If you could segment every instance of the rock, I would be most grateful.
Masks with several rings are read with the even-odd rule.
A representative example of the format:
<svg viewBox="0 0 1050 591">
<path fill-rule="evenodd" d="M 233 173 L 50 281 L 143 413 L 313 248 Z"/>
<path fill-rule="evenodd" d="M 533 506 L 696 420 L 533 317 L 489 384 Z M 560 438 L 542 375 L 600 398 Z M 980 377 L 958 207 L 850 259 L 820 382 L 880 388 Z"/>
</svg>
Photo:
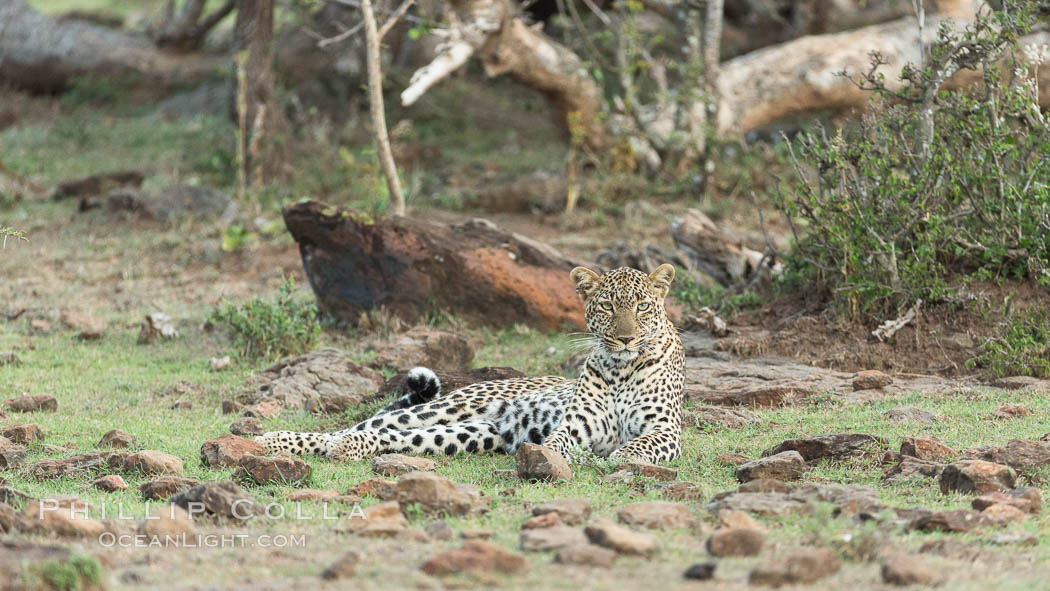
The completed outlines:
<svg viewBox="0 0 1050 591">
<path fill-rule="evenodd" d="M 1025 417 L 1034 414 L 1032 410 L 1024 406 L 1008 404 L 1001 407 L 992 413 L 992 417 L 998 419 L 1007 419 Z"/>
<path fill-rule="evenodd" d="M 166 314 L 159 312 L 146 315 L 140 327 L 140 331 L 137 341 L 138 344 L 146 344 L 158 339 L 163 339 L 167 340 L 177 338 L 179 333 L 171 317 Z"/>
<path fill-rule="evenodd" d="M 891 467 L 883 473 L 882 480 L 888 482 L 911 478 L 940 478 L 941 474 L 944 470 L 945 464 L 920 459 L 910 456 L 903 456 L 899 464 Z"/>
<path fill-rule="evenodd" d="M 742 406 L 748 408 L 773 408 L 794 405 L 817 393 L 812 390 L 790 386 L 779 386 L 752 388 L 730 391 L 708 390 L 695 387 L 687 384 L 684 390 L 684 394 L 688 400 L 700 402 L 707 405 L 724 406 Z"/>
<path fill-rule="evenodd" d="M 762 526 L 748 514 L 742 511 L 736 510 L 721 511 L 718 515 L 719 528 L 729 528 L 748 529 L 763 530 Z"/>
<path fill-rule="evenodd" d="M 259 442 L 230 434 L 222 434 L 218 438 L 206 442 L 202 445 L 200 453 L 202 464 L 214 468 L 226 468 L 238 466 L 241 458 L 246 454 L 251 454 L 257 456 L 265 456 L 265 450 Z"/>
<path fill-rule="evenodd" d="M 43 440 L 44 436 L 37 424 L 31 424 L 15 423 L 0 427 L 0 436 L 8 439 L 14 443 L 24 445 L 30 445 L 35 442 Z"/>
<path fill-rule="evenodd" d="M 230 355 L 219 357 L 213 357 L 209 359 L 209 366 L 212 372 L 218 372 L 226 369 L 233 363 Z"/>
<path fill-rule="evenodd" d="M 564 525 L 557 513 L 552 512 L 532 517 L 521 524 L 521 530 L 530 529 L 538 529 L 554 527 Z"/>
<path fill-rule="evenodd" d="M 60 318 L 60 322 L 78 333 L 77 338 L 84 340 L 95 340 L 100 339 L 107 327 L 107 323 L 105 321 L 87 314 L 66 310 L 61 313 Z"/>
<path fill-rule="evenodd" d="M 683 503 L 667 501 L 643 501 L 630 504 L 622 508 L 617 514 L 618 520 L 622 523 L 635 527 L 650 529 L 674 529 L 694 526 L 696 522 L 689 508 Z"/>
<path fill-rule="evenodd" d="M 717 557 L 736 557 L 755 556 L 760 552 L 765 540 L 765 536 L 760 530 L 749 528 L 729 528 L 716 531 L 707 541 L 706 546 L 709 553 Z"/>
<path fill-rule="evenodd" d="M 688 410 L 683 420 L 683 425 L 700 427 L 706 425 L 716 425 L 730 429 L 737 429 L 754 422 L 758 422 L 759 418 L 755 413 L 740 409 L 706 405 L 702 405 Z"/>
<path fill-rule="evenodd" d="M 1028 389 L 1038 393 L 1045 393 L 1050 391 L 1050 381 L 1028 376 L 1008 376 L 1000 378 L 991 383 L 991 386 L 1008 390 L 1015 390 Z"/>
<path fill-rule="evenodd" d="M 96 447 L 101 448 L 108 448 L 127 449 L 133 447 L 136 442 L 136 437 L 119 429 L 112 429 L 103 434 L 99 442 Z"/>
<path fill-rule="evenodd" d="M 312 473 L 312 467 L 300 458 L 291 456 L 263 457 L 246 452 L 238 460 L 238 468 L 232 476 L 236 479 L 259 485 L 265 485 L 273 483 L 285 485 L 300 483 L 308 479 Z"/>
<path fill-rule="evenodd" d="M 550 513 L 555 513 L 561 521 L 568 525 L 578 525 L 587 521 L 590 517 L 592 510 L 590 503 L 582 499 L 557 499 L 533 506 L 532 513 L 535 516 L 541 516 Z"/>
<path fill-rule="evenodd" d="M 0 502 L 0 534 L 14 534 L 17 525 L 20 524 L 18 512 L 10 505 L 6 503 Z"/>
<path fill-rule="evenodd" d="M 759 479 L 788 480 L 798 480 L 807 467 L 805 461 L 799 452 L 792 450 L 783 452 L 767 457 L 759 458 L 742 464 L 737 467 L 736 474 L 738 480 L 745 483 L 752 480 Z"/>
<path fill-rule="evenodd" d="M 630 484 L 634 482 L 636 474 L 627 470 L 618 470 L 600 478 L 599 482 L 602 484 Z"/>
<path fill-rule="evenodd" d="M 4 436 L 0 436 L 0 469 L 7 470 L 19 467 L 23 464 L 27 453 L 27 449 L 24 445 L 16 444 Z"/>
<path fill-rule="evenodd" d="M 523 570 L 525 566 L 525 561 L 523 556 L 486 542 L 476 540 L 467 542 L 460 548 L 438 554 L 423 564 L 422 569 L 424 573 L 434 576 L 446 575 L 460 573 L 480 574 L 491 573 L 513 573 Z"/>
<path fill-rule="evenodd" d="M 738 510 L 764 516 L 769 516 L 795 514 L 808 514 L 812 512 L 812 508 L 808 503 L 794 499 L 783 493 L 733 493 L 710 503 L 705 506 L 711 512 L 717 514 L 724 510 Z"/>
<path fill-rule="evenodd" d="M 572 471 L 563 457 L 555 451 L 547 447 L 526 442 L 521 444 L 518 449 L 515 458 L 516 467 L 519 478 L 526 480 L 540 480 L 545 481 L 570 480 L 574 477 Z"/>
<path fill-rule="evenodd" d="M 0 486 L 0 503 L 21 505 L 32 499 L 28 494 L 6 486 Z"/>
<path fill-rule="evenodd" d="M 119 490 L 124 490 L 128 488 L 128 485 L 120 475 L 106 475 L 93 480 L 91 484 L 96 488 L 105 492 L 113 492 Z"/>
<path fill-rule="evenodd" d="M 609 567 L 614 564 L 618 554 L 613 550 L 589 543 L 561 547 L 554 559 L 555 563 L 580 566 Z"/>
<path fill-rule="evenodd" d="M 142 521 L 138 528 L 138 533 L 145 536 L 149 539 L 156 537 L 162 540 L 168 537 L 175 537 L 186 536 L 194 531 L 194 523 L 190 514 L 184 509 L 177 505 L 168 505 L 156 509 L 149 518 Z"/>
<path fill-rule="evenodd" d="M 354 363 L 346 352 L 332 348 L 325 348 L 274 364 L 248 379 L 246 384 L 254 389 L 250 396 L 252 405 L 246 415 L 258 418 L 273 418 L 282 408 L 303 409 L 319 412 L 337 413 L 374 399 L 376 388 L 384 382 L 382 375 L 373 370 Z"/>
<path fill-rule="evenodd" d="M 714 577 L 714 573 L 717 567 L 717 563 L 713 562 L 692 564 L 685 572 L 683 575 L 684 579 L 703 581 L 710 580 Z"/>
<path fill-rule="evenodd" d="M 180 491 L 186 490 L 200 484 L 199 480 L 181 477 L 165 476 L 153 481 L 144 483 L 139 486 L 139 490 L 142 495 L 144 500 L 166 500 Z"/>
<path fill-rule="evenodd" d="M 476 369 L 463 371 L 451 371 L 431 368 L 439 378 L 443 392 L 451 392 L 475 383 L 525 377 L 524 373 L 509 367 L 484 367 Z M 406 382 L 409 371 L 402 371 L 385 381 L 374 395 L 375 400 L 390 397 L 400 397 L 408 392 Z"/>
<path fill-rule="evenodd" d="M 144 450 L 129 455 L 125 458 L 121 467 L 125 471 L 138 471 L 147 475 L 179 475 L 183 474 L 184 461 L 173 455 L 153 450 Z"/>
<path fill-rule="evenodd" d="M 981 494 L 1011 489 L 1015 487 L 1016 477 L 1016 472 L 1008 466 L 980 460 L 960 460 L 947 465 L 942 472 L 940 478 L 940 487 L 943 494 L 957 492 L 965 494 L 974 493 Z"/>
<path fill-rule="evenodd" d="M 766 478 L 759 478 L 742 483 L 738 488 L 737 493 L 788 493 L 792 491 L 793 487 L 782 480 Z"/>
<path fill-rule="evenodd" d="M 232 481 L 220 481 L 216 482 L 205 482 L 179 492 L 171 497 L 170 502 L 185 509 L 194 517 L 199 511 L 214 517 L 243 521 L 262 513 L 263 509 L 245 490 Z"/>
<path fill-rule="evenodd" d="M 52 499 L 42 500 L 28 500 L 22 511 L 20 522 L 23 533 L 30 533 L 48 536 L 55 535 L 65 537 L 79 537 L 97 540 L 98 536 L 107 530 L 101 521 L 83 515 L 85 507 L 82 503 L 67 503 L 65 507 Z"/>
<path fill-rule="evenodd" d="M 39 411 L 46 412 L 53 412 L 57 411 L 58 405 L 57 400 L 53 395 L 47 394 L 40 394 L 38 395 L 25 395 L 20 397 L 5 400 L 3 404 L 9 411 L 26 413 Z"/>
<path fill-rule="evenodd" d="M 245 437 L 250 437 L 264 434 L 265 430 L 262 424 L 257 418 L 251 417 L 241 417 L 230 424 L 229 431 L 234 435 Z"/>
<path fill-rule="evenodd" d="M 450 227 L 429 220 L 400 217 L 375 220 L 370 216 L 316 202 L 299 202 L 284 208 L 285 225 L 302 248 L 304 269 L 316 293 L 322 312 L 356 323 L 363 312 L 382 306 L 410 325 L 441 309 L 488 326 L 524 325 L 557 331 L 567 324 L 582 328 L 583 306 L 566 272 L 583 261 L 570 261 L 549 246 L 499 228 L 486 220 L 477 219 Z"/>
<path fill-rule="evenodd" d="M 1037 441 L 1015 440 L 1008 441 L 1007 446 L 985 446 L 963 450 L 963 457 L 988 461 L 1009 466 L 1015 470 L 1025 472 L 1037 469 L 1050 464 L 1050 443 Z"/>
<path fill-rule="evenodd" d="M 771 456 L 792 450 L 799 452 L 806 462 L 810 462 L 826 458 L 836 460 L 876 453 L 875 458 L 885 450 L 887 443 L 884 438 L 867 434 L 857 433 L 843 433 L 821 436 L 786 440 L 773 448 L 763 452 L 763 456 Z"/>
<path fill-rule="evenodd" d="M 988 538 L 987 542 L 992 545 L 1007 545 L 1034 546 L 1038 544 L 1039 538 L 1037 535 L 1024 532 L 1012 532 L 1010 533 L 996 534 Z"/>
<path fill-rule="evenodd" d="M 662 491 L 662 495 L 665 499 L 676 501 L 699 501 L 705 494 L 702 488 L 694 483 L 682 481 L 666 483 L 668 484 L 658 489 Z"/>
<path fill-rule="evenodd" d="M 369 507 L 364 510 L 363 516 L 353 515 L 347 520 L 348 530 L 352 533 L 368 537 L 391 537 L 408 528 L 408 522 L 397 501 L 386 501 Z"/>
<path fill-rule="evenodd" d="M 967 509 L 941 511 L 920 519 L 915 523 L 916 529 L 943 531 L 961 533 L 969 532 L 979 527 L 990 525 L 993 520 L 979 512 Z"/>
<path fill-rule="evenodd" d="M 114 459 L 119 462 L 123 461 L 122 457 L 118 455 L 114 458 L 111 452 L 90 452 L 92 453 L 81 454 L 61 459 L 50 459 L 40 460 L 28 466 L 26 474 L 29 478 L 39 481 L 49 480 L 71 475 L 83 470 L 107 465 L 107 460 Z"/>
<path fill-rule="evenodd" d="M 917 557 L 900 554 L 889 556 L 882 564 L 881 573 L 883 581 L 889 584 L 901 586 L 914 585 L 930 586 L 939 584 L 941 580 L 938 571 Z"/>
<path fill-rule="evenodd" d="M 112 214 L 132 214 L 143 219 L 167 222 L 180 222 L 189 219 L 232 219 L 236 216 L 237 208 L 235 203 L 228 194 L 211 187 L 183 184 L 174 184 L 154 193 L 140 190 L 136 188 L 122 188 L 109 192 L 106 199 L 106 210 Z"/>
<path fill-rule="evenodd" d="M 467 530 L 462 530 L 460 534 L 461 538 L 466 540 L 477 539 L 490 539 L 494 533 L 490 530 L 482 529 L 471 529 Z"/>
<path fill-rule="evenodd" d="M 589 541 L 594 544 L 611 549 L 621 554 L 647 556 L 657 551 L 659 547 L 657 538 L 652 534 L 636 531 L 622 525 L 617 524 L 605 518 L 598 518 L 591 521 L 584 531 Z"/>
<path fill-rule="evenodd" d="M 1041 495 L 1038 489 L 1031 487 L 1024 487 L 1019 489 L 1015 489 L 1004 492 L 993 492 L 982 495 L 972 501 L 971 505 L 975 510 L 982 511 L 994 505 L 1000 504 L 1013 506 L 1025 513 L 1038 514 L 1041 510 Z"/>
<path fill-rule="evenodd" d="M 352 505 L 362 503 L 361 497 L 354 495 L 344 495 L 333 489 L 297 489 L 290 491 L 286 494 L 286 498 L 291 502 L 313 501 L 325 503 L 334 502 Z"/>
<path fill-rule="evenodd" d="M 847 515 L 854 515 L 862 513 L 874 514 L 879 512 L 885 508 L 881 503 L 878 492 L 870 487 L 833 484 L 808 484 L 794 488 L 788 496 L 792 499 L 804 502 L 812 506 L 823 503 L 831 504 Z"/>
<path fill-rule="evenodd" d="M 221 404 L 222 413 L 225 414 L 240 413 L 247 407 L 243 404 L 235 400 L 223 400 Z"/>
<path fill-rule="evenodd" d="M 715 461 L 719 464 L 729 466 L 729 465 L 738 466 L 748 461 L 748 458 L 742 455 L 734 453 L 723 453 L 716 457 Z"/>
<path fill-rule="evenodd" d="M 587 544 L 587 537 L 582 530 L 562 524 L 552 527 L 525 529 L 520 532 L 520 543 L 522 551 L 541 551 L 554 550 L 569 546 Z"/>
<path fill-rule="evenodd" d="M 1026 517 L 1026 513 L 1018 507 L 1004 504 L 997 504 L 988 507 L 981 511 L 982 515 L 990 519 L 993 525 L 1005 525 L 1012 522 L 1017 523 L 1023 522 Z"/>
<path fill-rule="evenodd" d="M 362 557 L 356 552 L 351 551 L 345 553 L 323 570 L 321 574 L 321 578 L 327 580 L 337 580 L 344 579 L 352 577 Z"/>
<path fill-rule="evenodd" d="M 75 197 L 81 197 L 102 196 L 119 187 L 140 187 L 146 177 L 141 171 L 126 170 L 101 173 L 62 182 L 55 186 L 50 195 L 51 199 L 57 201 Z"/>
<path fill-rule="evenodd" d="M 629 471 L 636 475 L 652 478 L 658 481 L 672 481 L 677 479 L 679 472 L 675 469 L 665 467 L 649 463 L 635 461 L 622 464 L 617 467 L 617 470 L 624 470 Z"/>
<path fill-rule="evenodd" d="M 371 467 L 373 472 L 380 475 L 396 477 L 410 472 L 419 470 L 424 471 L 432 471 L 436 469 L 437 465 L 434 461 L 426 458 L 409 456 L 400 454 L 384 454 L 374 458 Z"/>
<path fill-rule="evenodd" d="M 934 437 L 905 437 L 902 441 L 900 452 L 901 456 L 910 456 L 925 460 L 933 461 L 946 459 L 950 459 L 958 455 L 958 452 L 946 446 Z"/>
<path fill-rule="evenodd" d="M 389 367 L 404 371 L 419 366 L 461 371 L 468 369 L 475 355 L 474 349 L 466 339 L 456 334 L 427 327 L 417 327 L 399 336 L 395 341 L 376 346 L 376 355 L 373 362 L 374 366 Z"/>
<path fill-rule="evenodd" d="M 889 375 L 877 370 L 867 370 L 858 373 L 852 380 L 852 386 L 854 391 L 883 388 L 892 384 L 893 380 Z"/>
<path fill-rule="evenodd" d="M 431 538 L 435 540 L 446 541 L 451 541 L 455 536 L 455 532 L 449 523 L 445 521 L 435 521 L 427 524 L 424 528 L 425 533 Z"/>
<path fill-rule="evenodd" d="M 402 476 L 389 498 L 384 496 L 384 500 L 398 500 L 403 508 L 416 503 L 425 514 L 445 514 L 454 516 L 485 512 L 488 508 L 488 503 L 484 498 L 480 490 L 471 485 L 453 483 L 444 477 L 432 472 L 415 471 Z"/>
<path fill-rule="evenodd" d="M 940 421 L 940 417 L 927 411 L 919 409 L 913 406 L 907 406 L 888 410 L 883 415 L 889 420 L 896 422 L 913 422 L 923 424 L 934 424 Z"/>
<path fill-rule="evenodd" d="M 775 587 L 793 584 L 810 584 L 838 572 L 841 568 L 841 562 L 832 550 L 825 548 L 812 548 L 794 552 L 788 556 L 772 559 L 758 564 L 749 574 L 749 583 L 753 585 L 761 585 Z"/>
<path fill-rule="evenodd" d="M 382 499 L 392 499 L 396 496 L 398 483 L 394 481 L 377 478 L 373 478 L 355 485 L 347 490 L 347 495 L 368 496 L 373 496 Z"/>
</svg>

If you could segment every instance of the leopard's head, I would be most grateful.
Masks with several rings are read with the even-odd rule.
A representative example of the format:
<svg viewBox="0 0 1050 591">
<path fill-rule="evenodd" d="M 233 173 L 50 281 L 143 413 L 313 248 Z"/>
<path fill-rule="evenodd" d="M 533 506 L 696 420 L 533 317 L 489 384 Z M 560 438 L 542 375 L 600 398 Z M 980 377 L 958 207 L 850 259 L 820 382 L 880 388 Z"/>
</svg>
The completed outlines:
<svg viewBox="0 0 1050 591">
<path fill-rule="evenodd" d="M 585 304 L 585 318 L 588 330 L 604 349 L 618 359 L 632 359 L 650 348 L 668 326 L 664 308 L 664 300 L 675 274 L 674 266 L 663 264 L 648 275 L 638 270 L 627 268 L 618 268 L 602 276 L 584 267 L 574 268 L 570 275 Z"/>
</svg>

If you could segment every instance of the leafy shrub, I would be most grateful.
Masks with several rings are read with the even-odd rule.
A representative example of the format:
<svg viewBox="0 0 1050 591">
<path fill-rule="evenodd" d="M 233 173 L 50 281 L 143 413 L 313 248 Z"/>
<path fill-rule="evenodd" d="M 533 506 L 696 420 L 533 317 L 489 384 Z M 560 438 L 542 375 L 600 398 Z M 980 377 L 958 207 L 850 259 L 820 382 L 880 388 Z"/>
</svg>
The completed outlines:
<svg viewBox="0 0 1050 591">
<path fill-rule="evenodd" d="M 276 299 L 268 301 L 256 296 L 240 307 L 225 300 L 212 312 L 210 319 L 213 323 L 223 324 L 227 327 L 240 356 L 247 359 L 263 358 L 272 359 L 282 356 L 300 354 L 308 351 L 316 345 L 321 332 L 316 305 L 312 301 L 296 296 L 295 281 L 289 278 L 279 289 Z"/>
<path fill-rule="evenodd" d="M 1043 378 L 1050 377 L 1050 311 L 1040 309 L 1017 315 L 1006 325 L 997 337 L 989 340 L 981 346 L 981 355 L 967 362 L 968 367 L 983 367 L 996 377 L 1002 377 L 1008 375 L 1023 375 Z"/>
<path fill-rule="evenodd" d="M 1050 150 L 1050 126 L 1038 106 L 1038 85 L 1032 69 L 1050 56 L 1047 49 L 1019 52 L 1016 40 L 1028 30 L 1030 7 L 1012 8 L 1005 2 L 1003 10 L 982 17 L 960 32 L 943 23 L 921 67 L 909 65 L 901 71 L 902 90 L 888 90 L 876 68 L 886 62 L 873 53 L 871 70 L 856 83 L 874 93 L 873 108 L 856 127 L 829 134 L 825 129 L 802 134 L 792 146 L 800 183 L 780 203 L 794 226 L 796 244 L 788 261 L 788 276 L 800 275 L 830 292 L 833 300 L 860 316 L 884 317 L 917 300 L 952 301 L 956 290 L 968 280 L 1024 277 L 1050 287 L 1050 171 L 1046 158 Z M 957 69 L 973 69 L 983 76 L 983 88 L 971 94 L 941 90 L 942 82 Z"/>
<path fill-rule="evenodd" d="M 704 307 L 708 307 L 719 314 L 734 314 L 742 310 L 757 307 L 763 302 L 759 293 L 755 291 L 745 291 L 739 292 L 719 286 L 706 286 L 687 276 L 681 276 L 672 286 L 671 293 L 675 301 L 684 307 L 687 313 L 694 313 Z"/>
</svg>

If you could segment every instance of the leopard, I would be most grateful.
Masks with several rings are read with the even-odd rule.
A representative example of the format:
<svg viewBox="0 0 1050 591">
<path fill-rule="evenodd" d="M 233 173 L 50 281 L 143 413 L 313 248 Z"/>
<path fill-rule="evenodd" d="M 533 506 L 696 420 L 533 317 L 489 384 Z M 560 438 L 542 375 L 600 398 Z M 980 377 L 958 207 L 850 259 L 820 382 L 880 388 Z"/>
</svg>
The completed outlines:
<svg viewBox="0 0 1050 591">
<path fill-rule="evenodd" d="M 270 432 L 255 438 L 268 453 L 319 454 L 336 461 L 362 460 L 386 453 L 453 455 L 463 452 L 515 454 L 524 442 L 543 445 L 575 463 L 590 455 L 621 461 L 668 462 L 681 456 L 682 404 L 686 370 L 680 335 L 667 316 L 665 300 L 675 275 L 674 266 L 665 263 L 649 273 L 623 266 L 601 275 L 585 267 L 575 267 L 569 274 L 583 303 L 586 331 L 578 337 L 590 351 L 577 379 L 555 376 L 513 378 L 476 383 L 445 393 L 435 372 L 425 367 L 413 368 L 406 377 L 403 395 L 364 420 L 345 429 L 330 433 Z"/>
</svg>

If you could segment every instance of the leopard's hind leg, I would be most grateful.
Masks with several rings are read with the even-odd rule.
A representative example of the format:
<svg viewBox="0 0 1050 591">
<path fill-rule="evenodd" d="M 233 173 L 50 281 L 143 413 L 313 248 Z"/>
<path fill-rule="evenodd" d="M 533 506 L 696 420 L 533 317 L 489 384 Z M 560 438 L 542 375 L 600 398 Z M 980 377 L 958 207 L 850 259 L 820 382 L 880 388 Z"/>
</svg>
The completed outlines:
<svg viewBox="0 0 1050 591">
<path fill-rule="evenodd" d="M 370 429 L 353 431 L 332 439 L 329 445 L 327 454 L 330 459 L 341 461 L 364 459 L 382 453 L 401 453 L 435 455 L 441 454 L 453 455 L 462 451 L 469 453 L 487 453 L 501 451 L 503 441 L 495 421 L 483 420 L 473 420 L 451 424 L 433 425 L 427 427 L 405 430 L 386 428 Z"/>
</svg>

